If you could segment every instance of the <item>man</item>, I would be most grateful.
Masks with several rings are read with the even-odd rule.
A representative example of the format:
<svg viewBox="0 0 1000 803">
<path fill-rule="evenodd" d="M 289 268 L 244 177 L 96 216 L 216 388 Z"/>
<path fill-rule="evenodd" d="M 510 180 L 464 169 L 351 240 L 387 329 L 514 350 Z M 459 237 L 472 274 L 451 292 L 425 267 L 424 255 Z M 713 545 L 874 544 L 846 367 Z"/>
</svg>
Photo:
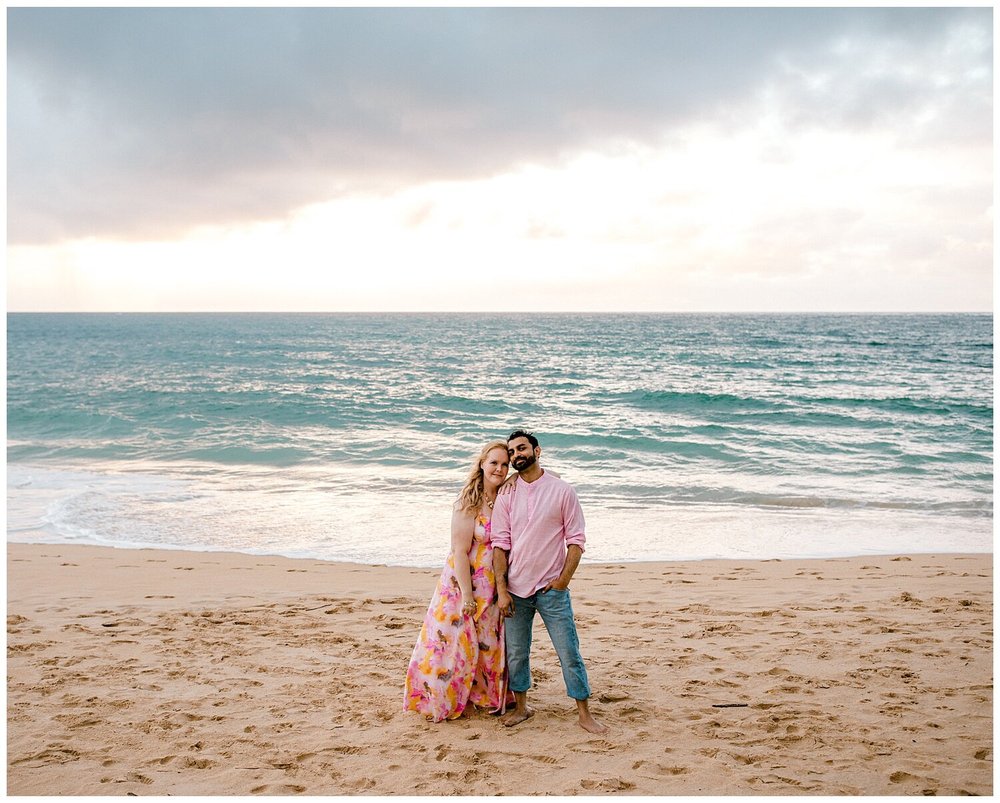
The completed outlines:
<svg viewBox="0 0 1000 803">
<path fill-rule="evenodd" d="M 568 586 L 583 554 L 585 538 L 583 513 L 574 489 L 566 482 L 544 471 L 538 462 L 542 450 L 533 434 L 518 429 L 508 437 L 508 449 L 512 467 L 519 472 L 512 493 L 497 496 L 492 517 L 491 532 L 500 613 L 506 617 L 505 630 L 510 689 L 514 692 L 515 707 L 500 720 L 509 727 L 524 721 L 535 713 L 527 704 L 527 692 L 531 685 L 529 660 L 535 611 L 540 614 L 559 658 L 568 695 L 576 700 L 581 728 L 594 733 L 603 733 L 608 729 L 591 715 L 588 703 L 590 690 L 574 621 Z"/>
</svg>

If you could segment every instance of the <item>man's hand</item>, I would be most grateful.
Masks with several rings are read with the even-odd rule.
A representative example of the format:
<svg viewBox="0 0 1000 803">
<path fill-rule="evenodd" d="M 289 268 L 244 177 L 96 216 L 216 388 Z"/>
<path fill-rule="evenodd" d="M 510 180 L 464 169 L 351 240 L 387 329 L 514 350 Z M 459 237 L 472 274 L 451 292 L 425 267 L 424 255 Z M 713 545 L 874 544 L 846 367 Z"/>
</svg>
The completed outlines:
<svg viewBox="0 0 1000 803">
<path fill-rule="evenodd" d="M 505 591 L 498 591 L 498 595 L 497 604 L 501 615 L 506 618 L 512 616 L 514 612 L 514 604 L 511 595 Z"/>
<path fill-rule="evenodd" d="M 566 557 L 563 568 L 559 576 L 545 586 L 541 591 L 546 592 L 550 590 L 567 590 L 582 556 L 583 552 L 581 547 L 575 544 L 570 544 L 567 549 Z"/>
</svg>

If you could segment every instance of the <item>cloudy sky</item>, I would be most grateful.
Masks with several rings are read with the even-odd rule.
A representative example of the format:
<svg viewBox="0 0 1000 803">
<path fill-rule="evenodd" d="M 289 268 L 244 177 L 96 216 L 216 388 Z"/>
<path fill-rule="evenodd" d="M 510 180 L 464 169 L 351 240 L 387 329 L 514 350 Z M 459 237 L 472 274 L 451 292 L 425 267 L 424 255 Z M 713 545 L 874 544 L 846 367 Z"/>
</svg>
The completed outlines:
<svg viewBox="0 0 1000 803">
<path fill-rule="evenodd" d="M 203 8 L 8 8 L 8 310 L 823 310 L 992 310 L 992 8 L 958 9 L 476 8 Z"/>
</svg>

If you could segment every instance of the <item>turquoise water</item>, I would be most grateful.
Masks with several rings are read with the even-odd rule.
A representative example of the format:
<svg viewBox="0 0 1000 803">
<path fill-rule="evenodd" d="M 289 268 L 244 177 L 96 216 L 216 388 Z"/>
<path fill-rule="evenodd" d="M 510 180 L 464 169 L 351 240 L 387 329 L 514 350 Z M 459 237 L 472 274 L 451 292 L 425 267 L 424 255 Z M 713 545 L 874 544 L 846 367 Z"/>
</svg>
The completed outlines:
<svg viewBox="0 0 1000 803">
<path fill-rule="evenodd" d="M 543 460 L 578 488 L 588 521 L 588 560 L 804 557 L 897 552 L 992 551 L 993 346 L 992 315 L 240 314 L 9 314 L 8 319 L 8 539 L 304 555 L 369 563 L 437 566 L 447 551 L 450 504 L 478 444 L 521 425 L 536 431 L 543 445 Z"/>
</svg>

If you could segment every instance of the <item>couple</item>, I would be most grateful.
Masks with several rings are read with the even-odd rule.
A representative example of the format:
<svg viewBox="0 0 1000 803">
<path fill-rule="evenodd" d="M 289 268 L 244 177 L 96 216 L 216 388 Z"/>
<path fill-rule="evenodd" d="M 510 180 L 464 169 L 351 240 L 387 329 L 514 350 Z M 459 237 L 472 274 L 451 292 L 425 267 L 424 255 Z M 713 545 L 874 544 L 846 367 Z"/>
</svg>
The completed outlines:
<svg viewBox="0 0 1000 803">
<path fill-rule="evenodd" d="M 541 615 L 559 658 L 568 695 L 576 700 L 580 725 L 591 733 L 605 733 L 606 727 L 589 712 L 590 690 L 576 632 L 568 586 L 580 560 L 585 540 L 583 512 L 573 488 L 537 463 L 542 451 L 533 434 L 517 429 L 507 440 L 488 443 L 481 451 L 453 508 L 451 553 L 430 603 L 407 670 L 404 706 L 437 721 L 463 716 L 470 704 L 505 713 L 512 692 L 514 708 L 500 718 L 508 728 L 530 718 L 534 712 L 526 703 L 531 681 L 529 661 L 534 613 Z M 509 465 L 519 473 L 507 480 Z"/>
</svg>

